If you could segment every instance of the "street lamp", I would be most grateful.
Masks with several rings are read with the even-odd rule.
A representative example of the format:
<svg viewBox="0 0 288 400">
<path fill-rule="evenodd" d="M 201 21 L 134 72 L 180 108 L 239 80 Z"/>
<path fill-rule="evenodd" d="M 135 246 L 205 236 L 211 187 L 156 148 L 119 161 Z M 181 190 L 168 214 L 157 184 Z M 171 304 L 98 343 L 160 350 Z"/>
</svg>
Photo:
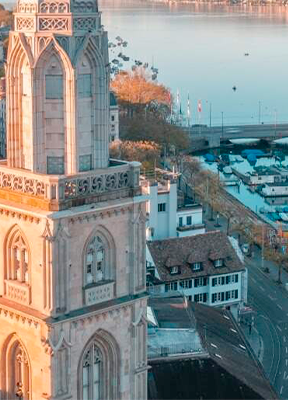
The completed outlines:
<svg viewBox="0 0 288 400">
<path fill-rule="evenodd" d="M 223 111 L 221 112 L 222 120 L 222 138 L 223 136 L 223 130 L 224 126 L 223 119 Z"/>
<path fill-rule="evenodd" d="M 277 123 L 277 109 L 274 110 L 275 114 L 275 124 L 274 122 L 275 136 L 274 134 L 276 140 Z"/>
<path fill-rule="evenodd" d="M 258 117 L 259 126 L 261 123 L 261 104 L 262 106 L 261 101 L 259 101 Z"/>
<path fill-rule="evenodd" d="M 210 119 L 210 129 L 212 125 L 212 105 L 210 101 L 209 113 Z"/>
</svg>

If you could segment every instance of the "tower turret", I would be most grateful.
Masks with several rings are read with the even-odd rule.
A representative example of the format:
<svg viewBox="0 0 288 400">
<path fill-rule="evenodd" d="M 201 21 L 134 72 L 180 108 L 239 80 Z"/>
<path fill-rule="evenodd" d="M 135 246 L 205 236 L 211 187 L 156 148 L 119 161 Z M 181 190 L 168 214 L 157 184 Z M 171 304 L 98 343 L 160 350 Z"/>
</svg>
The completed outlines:
<svg viewBox="0 0 288 400">
<path fill-rule="evenodd" d="M 98 168 L 106 168 L 108 164 L 108 134 L 109 102 L 108 94 L 109 74 L 107 35 L 101 24 L 101 18 L 96 1 L 28 1 L 19 0 L 14 18 L 14 31 L 10 33 L 10 42 L 7 60 L 7 158 L 9 167 L 25 169 L 37 173 L 61 175 L 69 175 Z"/>
</svg>

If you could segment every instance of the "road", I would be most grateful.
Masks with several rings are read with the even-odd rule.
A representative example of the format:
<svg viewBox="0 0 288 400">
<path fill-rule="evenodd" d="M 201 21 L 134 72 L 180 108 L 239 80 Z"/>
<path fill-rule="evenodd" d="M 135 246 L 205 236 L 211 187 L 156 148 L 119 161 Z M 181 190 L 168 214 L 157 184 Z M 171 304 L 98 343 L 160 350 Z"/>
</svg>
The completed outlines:
<svg viewBox="0 0 288 400">
<path fill-rule="evenodd" d="M 254 325 L 260 336 L 263 344 L 263 359 L 260 360 L 268 378 L 282 399 L 288 399 L 288 294 L 283 285 L 279 286 L 276 282 L 278 274 L 278 268 L 269 261 L 264 261 L 264 267 L 269 267 L 271 272 L 269 274 L 262 272 L 261 251 L 256 248 L 254 252 L 253 258 L 246 257 L 245 264 L 248 270 L 248 303 L 256 313 Z M 215 230 L 215 223 L 206 219 L 205 222 L 207 230 Z M 220 220 L 222 230 L 226 230 L 226 221 L 221 215 Z M 288 274 L 283 270 L 282 275 L 283 282 L 288 282 Z"/>
<path fill-rule="evenodd" d="M 262 272 L 258 265 L 261 265 L 260 258 L 247 261 L 248 272 L 249 276 L 248 281 L 248 302 L 256 312 L 255 322 L 255 326 L 260 335 L 263 342 L 264 353 L 262 363 L 268 378 L 283 399 L 288 399 L 288 305 L 288 294 L 281 290 L 269 275 Z"/>
</svg>

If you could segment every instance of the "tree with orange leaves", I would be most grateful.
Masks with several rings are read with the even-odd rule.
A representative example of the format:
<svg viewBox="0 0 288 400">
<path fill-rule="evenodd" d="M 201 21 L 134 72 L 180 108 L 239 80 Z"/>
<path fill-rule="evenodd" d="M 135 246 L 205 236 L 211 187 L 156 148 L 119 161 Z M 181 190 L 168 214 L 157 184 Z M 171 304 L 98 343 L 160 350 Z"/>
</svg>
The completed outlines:
<svg viewBox="0 0 288 400">
<path fill-rule="evenodd" d="M 111 83 L 111 88 L 116 95 L 122 112 L 129 117 L 133 117 L 135 113 L 144 115 L 148 113 L 152 113 L 165 119 L 170 114 L 171 100 L 171 91 L 163 85 L 152 80 L 152 75 L 143 68 L 139 67 L 131 71 L 121 71 Z"/>
</svg>

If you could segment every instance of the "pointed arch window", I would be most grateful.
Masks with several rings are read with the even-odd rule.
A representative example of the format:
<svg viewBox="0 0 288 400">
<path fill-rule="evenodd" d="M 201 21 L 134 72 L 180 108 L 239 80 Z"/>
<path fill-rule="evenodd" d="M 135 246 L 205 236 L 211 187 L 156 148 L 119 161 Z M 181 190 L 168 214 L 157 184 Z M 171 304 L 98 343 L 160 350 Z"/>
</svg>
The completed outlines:
<svg viewBox="0 0 288 400">
<path fill-rule="evenodd" d="M 29 284 L 29 254 L 27 245 L 25 241 L 20 232 L 17 232 L 12 239 L 8 245 L 8 279 L 13 280 L 24 283 Z"/>
<path fill-rule="evenodd" d="M 5 246 L 5 295 L 12 300 L 18 302 L 28 305 L 31 303 L 31 294 L 30 253 L 27 242 L 24 236 L 18 227 L 16 225 L 10 232 L 6 241 Z"/>
<path fill-rule="evenodd" d="M 102 367 L 102 355 L 94 340 L 86 351 L 84 355 L 82 369 L 82 392 L 83 400 L 91 400 L 89 399 L 98 400 L 101 398 L 101 377 L 103 368 Z"/>
<path fill-rule="evenodd" d="M 30 371 L 28 358 L 26 352 L 20 342 L 17 339 L 12 345 L 8 347 L 7 358 L 7 378 L 8 387 L 6 387 L 8 393 L 9 399 L 19 398 L 23 400 L 28 400 L 31 398 L 30 381 Z"/>
<path fill-rule="evenodd" d="M 85 274 L 86 284 L 90 284 L 100 282 L 106 279 L 109 279 L 107 261 L 108 256 L 107 253 L 108 250 L 103 241 L 99 236 L 95 236 L 90 242 L 87 247 L 85 259 Z"/>
</svg>

